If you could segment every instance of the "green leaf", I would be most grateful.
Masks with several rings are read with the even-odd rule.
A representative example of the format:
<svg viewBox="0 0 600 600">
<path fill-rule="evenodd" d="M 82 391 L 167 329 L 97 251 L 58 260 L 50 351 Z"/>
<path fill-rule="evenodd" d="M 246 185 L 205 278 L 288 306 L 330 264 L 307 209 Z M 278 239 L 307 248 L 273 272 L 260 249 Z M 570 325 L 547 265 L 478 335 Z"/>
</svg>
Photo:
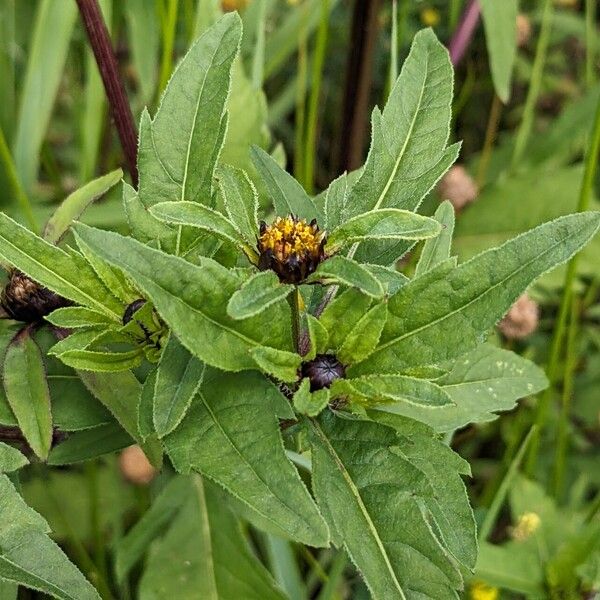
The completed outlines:
<svg viewBox="0 0 600 600">
<path fill-rule="evenodd" d="M 313 464 L 313 484 L 318 503 L 330 527 L 334 543 L 345 548 L 365 580 L 374 598 L 387 600 L 411 598 L 454 599 L 462 583 L 458 562 L 472 568 L 476 554 L 475 527 L 465 491 L 459 476 L 466 468 L 462 461 L 424 430 L 411 431 L 408 423 L 406 434 L 399 435 L 391 428 L 377 423 L 334 417 L 330 412 L 309 424 Z"/>
<path fill-rule="evenodd" d="M 251 354 L 259 368 L 268 374 L 282 381 L 290 383 L 296 381 L 298 377 L 298 371 L 302 361 L 302 357 L 295 353 L 273 349 L 266 347 L 256 347 L 251 350 Z"/>
<path fill-rule="evenodd" d="M 367 312 L 364 315 L 350 332 L 339 349 L 337 355 L 340 361 L 345 364 L 353 364 L 361 361 L 367 358 L 374 350 L 377 346 L 384 326 L 387 319 L 387 307 L 385 303 L 376 304 L 376 305 Z"/>
<path fill-rule="evenodd" d="M 395 267 L 386 267 L 379 265 L 361 263 L 364 268 L 368 270 L 371 274 L 377 278 L 383 287 L 386 296 L 390 296 L 394 294 L 404 285 L 409 281 L 408 277 L 397 271 Z"/>
<path fill-rule="evenodd" d="M 364 168 L 357 181 L 347 193 L 343 205 L 337 202 L 335 219 L 327 223 L 332 228 L 354 216 L 381 208 L 396 208 L 415 211 L 421 201 L 456 158 L 458 146 L 446 148 L 450 129 L 453 75 L 447 52 L 431 29 L 420 32 L 415 36 L 410 53 L 404 65 L 400 76 L 393 88 L 383 113 L 377 109 L 373 112 L 371 148 Z M 378 250 L 374 244 L 365 245 L 365 254 L 359 253 L 361 261 L 391 264 L 394 260 L 377 256 L 387 245 Z M 407 248 L 406 242 L 399 242 L 396 253 L 399 257 Z"/>
<path fill-rule="evenodd" d="M 100 596 L 93 587 L 70 561 L 57 544 L 48 537 L 49 529 L 47 524 L 41 516 L 26 505 L 7 477 L 3 475 L 0 478 L 0 538 L 0 578 L 43 592 L 61 600 L 100 600 Z"/>
<path fill-rule="evenodd" d="M 379 409 L 404 415 L 425 423 L 441 433 L 454 430 L 472 423 L 486 422 L 497 418 L 496 412 L 512 410 L 518 399 L 535 394 L 547 387 L 548 383 L 543 370 L 531 362 L 511 352 L 484 343 L 471 352 L 457 359 L 451 370 L 436 381 L 452 400 L 454 404 L 433 409 L 401 404 L 380 406 Z"/>
<path fill-rule="evenodd" d="M 157 372 L 159 367 L 154 367 L 148 374 L 143 384 L 138 405 L 138 429 L 142 438 L 145 439 L 149 436 L 155 435 L 154 422 L 154 400 Z"/>
<path fill-rule="evenodd" d="M 183 347 L 175 336 L 171 335 L 167 344 L 162 353 L 156 377 L 153 407 L 153 419 L 155 430 L 159 437 L 163 437 L 174 430 L 184 417 L 201 383 L 204 372 L 204 364 L 191 354 Z"/>
<path fill-rule="evenodd" d="M 306 378 L 302 380 L 298 390 L 294 393 L 293 400 L 293 404 L 295 409 L 298 413 L 313 417 L 318 415 L 328 405 L 330 398 L 330 390 L 326 388 L 311 393 L 310 388 L 310 380 Z"/>
<path fill-rule="evenodd" d="M 294 415 L 290 405 L 275 386 L 257 372 L 229 374 L 207 368 L 202 386 L 180 426 L 163 440 L 175 469 L 182 472 L 196 470 L 225 488 L 231 494 L 244 503 L 261 524 L 279 535 L 314 546 L 325 546 L 328 541 L 327 528 L 298 474 L 285 455 L 277 418 L 293 419 Z"/>
<path fill-rule="evenodd" d="M 151 542 L 165 530 L 188 498 L 189 478 L 177 475 L 169 481 L 154 500 L 150 507 L 136 524 L 128 531 L 126 535 L 117 541 L 115 551 L 115 567 L 118 581 L 122 582 L 131 570 L 143 556 Z"/>
<path fill-rule="evenodd" d="M 248 176 L 243 170 L 227 165 L 221 165 L 217 171 L 217 181 L 228 217 L 242 234 L 248 244 L 254 247 L 259 231 L 259 225 L 257 216 L 258 210 L 258 196 L 255 188 Z"/>
<path fill-rule="evenodd" d="M 567 216 L 545 224 L 508 242 L 502 246 L 492 249 L 453 269 L 439 267 L 413 280 L 388 300 L 388 319 L 377 350 L 351 374 L 395 372 L 408 367 L 433 364 L 464 354 L 476 346 L 485 335 L 535 279 L 550 269 L 567 260 L 591 239 L 598 229 L 600 213 L 589 212 Z"/>
<path fill-rule="evenodd" d="M 76 228 L 77 234 L 96 252 L 110 263 L 122 269 L 135 283 L 188 350 L 206 363 L 225 370 L 255 369 L 255 363 L 248 351 L 257 346 L 270 346 L 283 350 L 291 348 L 289 306 L 282 302 L 272 306 L 268 312 L 242 321 L 236 321 L 227 315 L 226 308 L 229 298 L 240 287 L 240 277 L 209 258 L 199 259 L 199 267 L 184 260 L 147 247 L 137 241 L 114 233 L 92 229 L 79 224 Z"/>
<path fill-rule="evenodd" d="M 285 596 L 278 588 L 268 572 L 250 549 L 237 521 L 231 512 L 223 506 L 218 495 L 208 483 L 204 483 L 199 477 L 194 477 L 189 484 L 191 488 L 185 503 L 166 534 L 156 545 L 147 562 L 140 584 L 139 600 L 148 600 L 167 597 L 179 597 L 191 600 L 221 600 L 237 598 L 247 600 L 284 600 Z"/>
<path fill-rule="evenodd" d="M 308 313 L 304 313 L 303 317 L 306 322 L 306 328 L 309 338 L 309 344 L 310 344 L 308 352 L 304 358 L 306 360 L 313 360 L 317 354 L 325 353 L 329 346 L 329 334 L 327 330 L 320 320 Z"/>
<path fill-rule="evenodd" d="M 306 279 L 307 283 L 316 282 L 321 282 L 327 284 L 339 284 L 357 288 L 369 296 L 376 298 L 381 298 L 384 293 L 383 287 L 377 278 L 359 263 L 350 259 L 340 255 L 336 255 L 326 260 L 320 264 L 315 272 Z"/>
<path fill-rule="evenodd" d="M 74 328 L 102 326 L 109 326 L 115 324 L 115 320 L 110 318 L 105 313 L 100 313 L 94 310 L 83 307 L 66 307 L 55 310 L 51 314 L 46 316 L 45 320 L 58 327 L 71 329 Z"/>
<path fill-rule="evenodd" d="M 306 192 L 293 176 L 288 173 L 266 152 L 255 145 L 251 150 L 251 156 L 254 164 L 259 173 L 273 203 L 276 215 L 282 217 L 292 215 L 305 219 L 309 222 L 315 219 L 322 224 L 323 218 L 311 199 Z"/>
<path fill-rule="evenodd" d="M 518 0 L 507 0 L 500 2 L 493 0 L 481 0 L 482 19 L 484 24 L 486 41 L 492 78 L 496 92 L 504 104 L 510 97 L 512 72 L 517 50 L 517 44 L 516 23 L 518 11 Z"/>
<path fill-rule="evenodd" d="M 216 210 L 194 202 L 175 202 L 171 201 L 153 205 L 150 210 L 151 214 L 161 221 L 172 224 L 189 226 L 206 231 L 237 246 L 244 247 L 245 241 L 232 222 Z"/>
<path fill-rule="evenodd" d="M 415 276 L 418 276 L 430 270 L 450 257 L 451 247 L 455 221 L 454 208 L 450 201 L 446 200 L 440 204 L 433 217 L 441 224 L 442 230 L 438 236 L 425 242 L 423 249 L 415 270 Z"/>
<path fill-rule="evenodd" d="M 69 195 L 60 205 L 45 225 L 42 237 L 50 243 L 57 244 L 68 230 L 72 222 L 78 219 L 89 205 L 104 194 L 121 180 L 123 173 L 121 169 L 116 169 L 110 173 L 93 180 Z"/>
<path fill-rule="evenodd" d="M 74 302 L 102 312 L 112 317 L 122 312 L 122 305 L 109 291 L 83 257 L 73 252 L 69 253 L 43 240 L 2 213 L 0 213 L 0 256 L 39 283 L 66 298 Z"/>
<path fill-rule="evenodd" d="M 180 200 L 211 204 L 213 171 L 222 147 L 226 124 L 224 108 L 229 93 L 231 66 L 238 51 L 241 35 L 241 21 L 237 13 L 230 13 L 220 19 L 196 41 L 174 71 L 153 121 L 143 114 L 140 129 L 138 165 L 140 176 L 139 194 L 141 202 L 147 207 L 160 202 Z"/>
<path fill-rule="evenodd" d="M 396 405 L 406 403 L 427 409 L 453 404 L 450 396 L 439 386 L 427 380 L 401 375 L 371 375 L 354 379 L 336 380 L 332 387 L 332 394 L 348 396 L 352 400 L 372 406 L 376 404 L 382 404 L 382 409 L 393 413 Z"/>
<path fill-rule="evenodd" d="M 0 441 L 0 473 L 13 472 L 23 467 L 29 463 L 28 459 L 20 452 L 15 448 Z"/>
<path fill-rule="evenodd" d="M 4 361 L 3 380 L 6 396 L 25 438 L 37 456 L 43 459 L 47 457 L 51 446 L 52 436 L 52 417 L 50 405 L 50 395 L 42 355 L 37 345 L 30 337 L 29 330 L 24 329 L 12 340 L 7 349 Z"/>
<path fill-rule="evenodd" d="M 109 423 L 81 431 L 70 433 L 68 438 L 52 448 L 47 461 L 50 466 L 60 466 L 74 464 L 92 459 L 115 452 L 131 445 L 133 441 L 131 436 L 117 423 L 113 421 Z"/>
<path fill-rule="evenodd" d="M 108 373 L 126 371 L 140 366 L 143 360 L 143 351 L 140 347 L 133 350 L 122 352 L 116 352 L 89 350 L 70 350 L 55 355 L 63 362 L 72 368 L 87 371 Z"/>
<path fill-rule="evenodd" d="M 262 312 L 274 304 L 286 298 L 293 290 L 293 286 L 282 284 L 276 274 L 272 271 L 267 271 L 259 272 L 253 275 L 243 283 L 241 287 L 231 297 L 227 305 L 227 314 L 234 319 L 239 320 L 248 318 L 256 315 Z"/>
<path fill-rule="evenodd" d="M 343 246 L 368 239 L 380 240 L 391 239 L 420 240 L 437 236 L 441 230 L 439 223 L 433 219 L 419 215 L 409 211 L 391 208 L 370 211 L 352 218 L 337 227 L 327 239 L 327 250 L 334 251 Z"/>
</svg>

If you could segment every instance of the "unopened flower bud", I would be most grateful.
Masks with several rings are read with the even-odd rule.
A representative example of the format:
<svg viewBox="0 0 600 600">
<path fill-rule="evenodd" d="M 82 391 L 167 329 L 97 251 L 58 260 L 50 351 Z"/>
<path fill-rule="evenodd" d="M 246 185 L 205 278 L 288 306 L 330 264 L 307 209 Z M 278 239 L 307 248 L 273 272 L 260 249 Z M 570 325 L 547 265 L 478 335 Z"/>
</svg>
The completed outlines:
<svg viewBox="0 0 600 600">
<path fill-rule="evenodd" d="M 308 378 L 310 382 L 310 391 L 316 391 L 325 388 L 329 388 L 335 380 L 344 378 L 346 369 L 344 365 L 332 354 L 319 354 L 313 360 L 303 363 L 301 369 L 302 377 Z"/>
<path fill-rule="evenodd" d="M 510 309 L 504 318 L 499 322 L 498 327 L 504 336 L 509 339 L 521 339 L 527 337 L 537 329 L 539 321 L 539 308 L 537 303 L 528 296 L 528 294 L 523 294 Z"/>
<path fill-rule="evenodd" d="M 455 165 L 445 174 L 438 185 L 437 191 L 439 196 L 442 200 L 449 199 L 457 212 L 468 204 L 474 202 L 477 198 L 479 191 L 476 183 L 463 166 L 459 165 Z"/>
<path fill-rule="evenodd" d="M 147 485 L 153 480 L 156 475 L 156 469 L 150 463 L 141 448 L 137 445 L 132 445 L 121 452 L 119 459 L 119 464 L 122 475 L 130 482 L 137 485 Z"/>
</svg>

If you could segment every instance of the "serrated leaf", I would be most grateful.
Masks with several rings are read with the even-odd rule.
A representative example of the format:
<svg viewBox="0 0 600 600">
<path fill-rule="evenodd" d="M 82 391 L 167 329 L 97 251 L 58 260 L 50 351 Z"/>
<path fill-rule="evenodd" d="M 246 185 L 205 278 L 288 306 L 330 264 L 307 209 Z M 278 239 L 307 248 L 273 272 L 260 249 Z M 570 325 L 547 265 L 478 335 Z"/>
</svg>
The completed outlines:
<svg viewBox="0 0 600 600">
<path fill-rule="evenodd" d="M 204 364 L 183 347 L 175 336 L 171 335 L 167 344 L 162 353 L 157 372 L 154 391 L 153 414 L 153 421 L 155 430 L 159 437 L 163 437 L 175 429 L 180 423 L 189 407 L 194 396 L 201 384 L 204 371 Z"/>
<path fill-rule="evenodd" d="M 415 240 L 431 238 L 437 236 L 441 230 L 440 224 L 433 219 L 405 210 L 389 208 L 370 211 L 356 216 L 338 226 L 328 237 L 326 248 L 330 251 L 335 251 L 343 246 L 369 239 L 378 240 L 394 239 Z"/>
<path fill-rule="evenodd" d="M 266 347 L 257 347 L 250 350 L 252 357 L 259 368 L 268 374 L 282 381 L 290 383 L 296 381 L 298 377 L 298 371 L 303 358 L 297 354 Z"/>
<path fill-rule="evenodd" d="M 271 306 L 269 312 L 241 321 L 236 321 L 227 315 L 226 308 L 228 300 L 240 284 L 240 277 L 211 259 L 201 258 L 198 266 L 181 259 L 147 247 L 135 240 L 113 233 L 91 229 L 80 224 L 76 229 L 77 234 L 96 252 L 110 263 L 122 269 L 136 284 L 150 301 L 184 346 L 206 363 L 227 370 L 254 369 L 255 364 L 249 352 L 250 348 L 266 345 L 284 350 L 291 348 L 289 307 L 283 302 Z"/>
<path fill-rule="evenodd" d="M 259 232 L 258 213 L 258 196 L 255 188 L 248 176 L 243 170 L 227 165 L 221 165 L 217 171 L 217 181 L 229 219 L 233 222 L 244 237 L 247 243 L 254 247 Z"/>
<path fill-rule="evenodd" d="M 446 482 L 444 472 L 459 485 L 458 473 L 464 471 L 464 465 L 457 471 L 456 455 L 442 455 L 438 449 L 425 455 L 436 457 L 429 468 L 423 463 L 426 458 L 415 457 L 411 451 L 413 445 L 421 452 L 421 441 L 429 441 L 424 432 L 405 440 L 391 428 L 377 423 L 335 417 L 331 414 L 324 414 L 308 426 L 312 450 L 314 491 L 337 546 L 343 546 L 357 566 L 375 599 L 428 598 L 432 600 L 453 599 L 462 583 L 458 562 L 471 567 L 474 560 L 473 552 L 453 556 L 451 550 L 475 545 L 474 523 L 464 488 L 459 498 L 452 498 L 450 503 L 442 498 L 447 492 L 438 481 Z M 455 535 L 463 543 L 459 547 Z M 455 503 L 454 511 L 448 510 Z"/>
<path fill-rule="evenodd" d="M 415 272 L 415 276 L 421 275 L 446 260 L 450 257 L 451 247 L 455 221 L 454 209 L 450 201 L 446 200 L 440 204 L 433 217 L 440 223 L 442 228 L 440 234 L 433 239 L 427 240 L 424 245 Z"/>
<path fill-rule="evenodd" d="M 385 303 L 376 304 L 376 305 L 367 312 L 364 315 L 350 332 L 338 350 L 337 355 L 340 361 L 345 364 L 352 364 L 357 363 L 367 358 L 374 350 L 378 344 L 383 328 L 387 319 L 387 307 Z"/>
<path fill-rule="evenodd" d="M 404 415 L 425 423 L 439 432 L 452 431 L 468 424 L 491 421 L 497 417 L 496 412 L 511 410 L 518 399 L 537 393 L 547 387 L 547 379 L 542 369 L 524 358 L 512 352 L 495 347 L 489 344 L 483 344 L 471 352 L 457 359 L 451 370 L 436 381 L 453 401 L 453 405 L 437 408 L 433 410 L 403 404 L 382 406 L 379 409 Z"/>
<path fill-rule="evenodd" d="M 487 251 L 453 269 L 439 267 L 413 280 L 388 300 L 388 318 L 378 349 L 365 361 L 355 368 L 352 374 L 395 372 L 408 367 L 438 363 L 466 353 L 482 341 L 486 333 L 505 313 L 515 301 L 537 277 L 568 259 L 591 239 L 598 229 L 600 213 L 589 212 L 566 216 L 545 224 L 498 247 Z"/>
<path fill-rule="evenodd" d="M 450 396 L 439 386 L 429 381 L 402 375 L 372 375 L 353 379 L 343 379 L 335 381 L 332 387 L 332 393 L 346 395 L 353 400 L 373 406 L 378 403 L 382 404 L 384 409 L 390 407 L 389 411 L 393 412 L 396 405 L 405 403 L 429 409 L 452 404 Z"/>
<path fill-rule="evenodd" d="M 279 589 L 268 572 L 251 551 L 236 519 L 214 491 L 212 486 L 195 476 L 189 483 L 190 490 L 186 497 L 186 502 L 163 539 L 158 542 L 150 556 L 140 583 L 140 599 L 145 600 L 173 596 L 177 596 L 191 600 L 222 600 L 237 598 L 248 600 L 284 600 L 285 596 Z"/>
<path fill-rule="evenodd" d="M 319 224 L 324 219 L 310 197 L 294 177 L 288 173 L 266 152 L 257 146 L 253 146 L 251 150 L 252 160 L 264 184 L 273 203 L 276 215 L 282 217 L 293 215 L 311 222 L 315 218 Z"/>
<path fill-rule="evenodd" d="M 304 378 L 299 387 L 294 394 L 293 399 L 293 403 L 295 410 L 299 413 L 312 417 L 316 416 L 328 405 L 330 398 L 330 390 L 326 388 L 312 392 L 310 390 L 310 379 Z"/>
<path fill-rule="evenodd" d="M 70 350 L 56 355 L 62 362 L 71 367 L 78 370 L 108 373 L 125 371 L 139 367 L 143 360 L 143 352 L 141 348 L 137 348 L 133 350 L 122 352 L 106 352 L 94 350 Z"/>
<path fill-rule="evenodd" d="M 314 546 L 326 545 L 328 540 L 327 528 L 295 469 L 285 455 L 277 418 L 294 419 L 291 407 L 275 386 L 257 372 L 229 374 L 207 368 L 202 386 L 180 426 L 164 440 L 169 455 L 175 468 L 182 472 L 196 470 L 225 488 L 280 535 Z"/>
<path fill-rule="evenodd" d="M 117 169 L 112 172 L 91 181 L 69 195 L 60 205 L 45 225 L 42 237 L 47 241 L 56 245 L 59 241 L 68 230 L 72 222 L 78 219 L 89 205 L 104 194 L 121 180 L 123 173 L 121 169 Z"/>
<path fill-rule="evenodd" d="M 138 163 L 140 174 L 139 196 L 143 204 L 148 207 L 159 202 L 182 200 L 211 204 L 213 172 L 221 149 L 226 128 L 224 109 L 229 93 L 231 67 L 237 54 L 241 36 L 241 20 L 235 12 L 222 17 L 196 41 L 174 71 L 153 121 L 143 115 L 141 124 Z"/>
<path fill-rule="evenodd" d="M 293 286 L 282 284 L 276 274 L 272 271 L 267 271 L 259 272 L 253 275 L 243 283 L 241 287 L 231 296 L 227 305 L 227 314 L 234 319 L 239 320 L 248 318 L 261 313 L 275 303 L 285 299 L 293 290 Z"/>
<path fill-rule="evenodd" d="M 517 36 L 516 25 L 518 10 L 518 0 L 506 0 L 500 3 L 493 0 L 481 0 L 481 7 L 482 17 L 485 30 L 485 36 L 493 84 L 499 98 L 506 103 L 510 97 L 512 72 L 517 50 Z"/>
<path fill-rule="evenodd" d="M 57 544 L 48 537 L 49 528 L 44 519 L 37 513 L 27 506 L 6 476 L 2 475 L 0 479 L 0 560 L 0 578 L 43 592 L 61 600 L 101 600 L 94 588 L 70 561 Z"/>
<path fill-rule="evenodd" d="M 313 360 L 317 354 L 323 353 L 329 348 L 329 334 L 326 328 L 319 319 L 308 313 L 305 313 L 304 317 L 309 340 L 309 347 L 308 352 L 304 358 L 307 360 Z"/>
<path fill-rule="evenodd" d="M 198 203 L 186 201 L 176 202 L 172 201 L 155 204 L 150 209 L 150 213 L 161 221 L 175 225 L 184 225 L 203 230 L 212 234 L 239 247 L 246 247 L 245 241 L 231 221 L 216 210 Z"/>
<path fill-rule="evenodd" d="M 36 455 L 43 460 L 47 457 L 50 450 L 52 438 L 52 417 L 50 403 L 50 395 L 42 355 L 37 345 L 30 336 L 29 330 L 25 329 L 18 333 L 8 346 L 4 360 L 3 379 L 6 396 L 23 434 Z"/>
<path fill-rule="evenodd" d="M 108 290 L 82 256 L 73 252 L 68 253 L 40 238 L 4 214 L 0 212 L 0 256 L 39 283 L 64 297 L 77 303 L 105 313 L 111 316 L 120 315 L 122 308 L 120 303 Z"/>
<path fill-rule="evenodd" d="M 386 267 L 381 265 L 361 263 L 363 267 L 368 270 L 371 274 L 377 278 L 383 287 L 385 295 L 390 296 L 396 293 L 403 285 L 409 281 L 408 277 L 396 270 L 396 267 Z"/>
<path fill-rule="evenodd" d="M 383 296 L 384 292 L 383 287 L 377 278 L 359 263 L 350 259 L 340 255 L 336 255 L 326 260 L 320 264 L 315 272 L 309 276 L 306 283 L 315 282 L 321 282 L 327 284 L 339 284 L 354 287 L 374 298 L 379 298 Z"/>
<path fill-rule="evenodd" d="M 58 327 L 71 329 L 84 327 L 107 326 L 114 325 L 116 320 L 109 318 L 106 314 L 97 312 L 97 311 L 83 307 L 66 307 L 55 310 L 51 314 L 46 316 L 45 320 Z"/>
<path fill-rule="evenodd" d="M 4 473 L 16 471 L 29 463 L 28 459 L 17 449 L 2 442 L 0 442 L 0 473 Z"/>
</svg>

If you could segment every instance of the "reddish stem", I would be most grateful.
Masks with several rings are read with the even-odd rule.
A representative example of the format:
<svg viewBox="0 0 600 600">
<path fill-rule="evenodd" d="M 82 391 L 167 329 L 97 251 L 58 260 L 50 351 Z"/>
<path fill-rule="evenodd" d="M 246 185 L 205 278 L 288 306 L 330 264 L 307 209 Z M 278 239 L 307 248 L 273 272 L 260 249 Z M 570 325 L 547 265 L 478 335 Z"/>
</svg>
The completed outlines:
<svg viewBox="0 0 600 600">
<path fill-rule="evenodd" d="M 462 15 L 458 25 L 449 43 L 449 53 L 452 64 L 456 67 L 462 59 L 473 37 L 475 31 L 479 22 L 481 9 L 478 0 L 470 0 Z"/>
</svg>

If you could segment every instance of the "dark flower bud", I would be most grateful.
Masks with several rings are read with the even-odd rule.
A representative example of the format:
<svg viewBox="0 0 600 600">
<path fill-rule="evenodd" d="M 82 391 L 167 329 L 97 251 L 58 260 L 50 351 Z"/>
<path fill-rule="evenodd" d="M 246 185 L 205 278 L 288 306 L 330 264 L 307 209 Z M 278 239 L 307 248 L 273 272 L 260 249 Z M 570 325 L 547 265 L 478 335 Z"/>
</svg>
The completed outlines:
<svg viewBox="0 0 600 600">
<path fill-rule="evenodd" d="M 310 391 L 316 391 L 325 388 L 329 388 L 334 381 L 345 377 L 346 367 L 332 354 L 319 354 L 313 360 L 303 363 L 301 367 L 301 371 L 302 377 L 308 378 L 310 382 Z"/>
<path fill-rule="evenodd" d="M 127 325 L 133 319 L 133 315 L 146 303 L 145 299 L 140 298 L 134 301 L 127 306 L 124 312 L 122 320 L 123 325 Z"/>
<path fill-rule="evenodd" d="M 292 216 L 284 218 L 278 218 L 271 226 L 261 221 L 260 228 L 260 234 L 257 246 L 259 253 L 259 269 L 264 270 L 273 270 L 278 276 L 281 282 L 286 283 L 297 284 L 301 282 L 314 272 L 324 257 L 325 232 L 320 231 L 315 219 L 309 223 Z"/>
<path fill-rule="evenodd" d="M 13 269 L 10 273 L 9 280 L 0 297 L 0 304 L 8 318 L 27 323 L 35 323 L 40 321 L 47 315 L 57 309 L 71 305 L 71 302 L 52 291 L 40 285 L 19 270 Z"/>
</svg>

